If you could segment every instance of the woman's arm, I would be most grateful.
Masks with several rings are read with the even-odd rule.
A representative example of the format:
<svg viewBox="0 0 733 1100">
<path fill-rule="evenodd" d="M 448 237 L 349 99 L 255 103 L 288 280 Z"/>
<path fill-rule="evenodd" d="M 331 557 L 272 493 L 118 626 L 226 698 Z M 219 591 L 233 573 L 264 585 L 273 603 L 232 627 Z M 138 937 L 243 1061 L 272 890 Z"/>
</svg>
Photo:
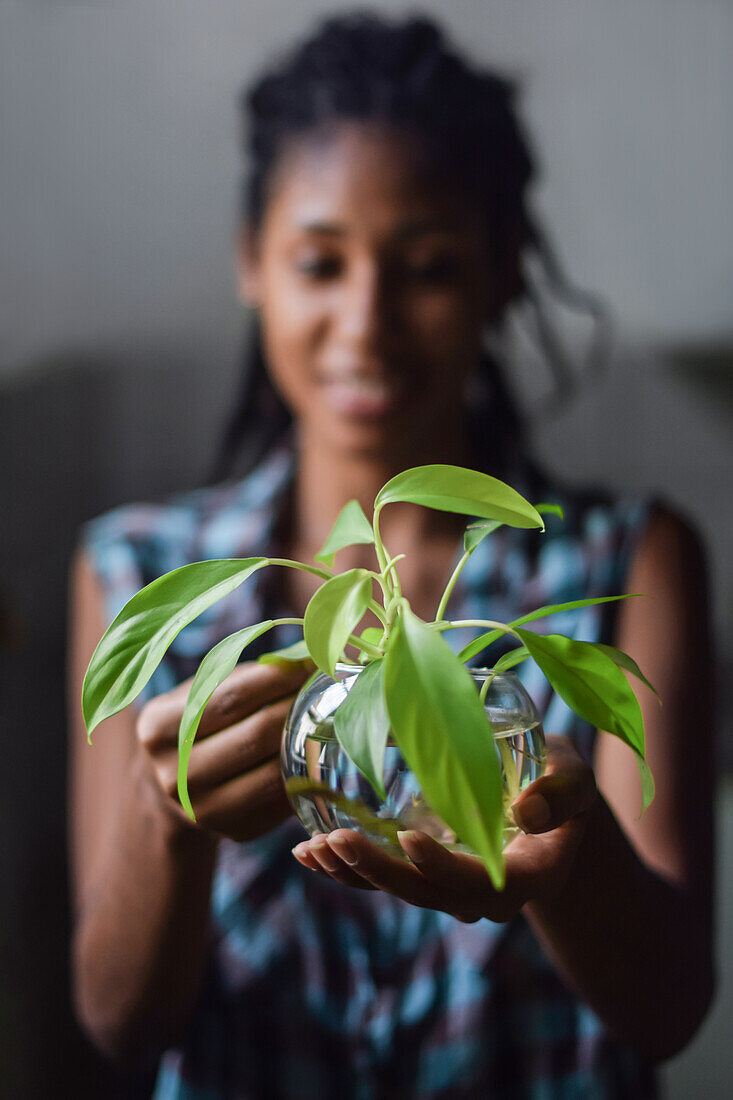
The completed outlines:
<svg viewBox="0 0 733 1100">
<path fill-rule="evenodd" d="M 648 593 L 649 599 L 623 601 L 615 642 L 635 659 L 661 695 L 663 707 L 644 686 L 638 691 L 645 724 L 647 757 L 655 777 L 657 796 L 640 819 L 640 783 L 635 763 L 629 750 L 609 734 L 598 734 L 595 768 L 600 797 L 595 803 L 564 889 L 554 897 L 530 902 L 524 910 L 567 981 L 615 1031 L 656 1058 L 669 1057 L 682 1048 L 696 1030 L 711 1000 L 713 985 L 712 913 L 714 724 L 712 704 L 712 661 L 708 626 L 705 564 L 697 538 L 674 515 L 660 511 L 653 516 L 630 569 L 627 591 Z"/>
<path fill-rule="evenodd" d="M 308 673 L 297 667 L 287 671 L 250 662 L 240 665 L 214 693 L 203 715 L 189 763 L 189 789 L 197 819 L 195 825 L 184 815 L 176 796 L 178 729 L 190 683 L 149 701 L 136 719 L 130 709 L 102 723 L 89 747 L 80 711 L 81 686 L 86 665 L 105 627 L 100 589 L 83 557 L 76 564 L 73 581 L 71 665 L 70 839 L 75 908 L 72 969 L 77 1015 L 99 1048 L 126 1064 L 151 1062 L 180 1037 L 192 1010 L 205 966 L 210 891 L 217 836 L 247 841 L 264 833 L 291 815 L 278 763 L 283 724 L 294 694 Z"/>
<path fill-rule="evenodd" d="M 153 777 L 150 763 L 136 735 L 134 713 L 128 710 L 102 723 L 89 747 L 80 711 L 81 684 L 88 661 L 105 627 L 101 589 L 84 558 L 77 559 L 72 578 L 70 669 L 70 760 L 69 823 L 74 922 L 72 957 L 73 989 L 78 1018 L 96 1044 L 108 1055 L 131 1066 L 153 1062 L 175 1038 L 191 1009 L 201 979 L 204 962 L 210 886 L 216 841 L 202 830 L 187 826 L 168 805 Z"/>
<path fill-rule="evenodd" d="M 570 987 L 616 1032 L 653 1060 L 670 1056 L 684 1046 L 700 1022 L 712 996 L 712 841 L 713 753 L 712 677 L 703 555 L 694 536 L 675 516 L 659 511 L 649 524 L 630 570 L 627 591 L 648 593 L 651 598 L 624 602 L 615 641 L 635 659 L 665 700 L 662 709 L 653 694 L 642 687 L 648 758 L 656 779 L 657 798 L 638 822 L 641 799 L 636 765 L 631 750 L 607 735 L 599 735 L 597 780 L 566 739 L 548 737 L 548 769 L 514 804 L 527 835 L 517 838 L 507 850 L 507 881 L 503 892 L 495 892 L 479 860 L 449 851 L 422 834 L 408 831 L 400 840 L 413 865 L 391 857 L 352 831 L 340 830 L 297 846 L 293 853 L 306 866 L 348 884 L 381 888 L 417 905 L 443 910 L 466 922 L 486 917 L 503 922 L 522 909 Z"/>
</svg>

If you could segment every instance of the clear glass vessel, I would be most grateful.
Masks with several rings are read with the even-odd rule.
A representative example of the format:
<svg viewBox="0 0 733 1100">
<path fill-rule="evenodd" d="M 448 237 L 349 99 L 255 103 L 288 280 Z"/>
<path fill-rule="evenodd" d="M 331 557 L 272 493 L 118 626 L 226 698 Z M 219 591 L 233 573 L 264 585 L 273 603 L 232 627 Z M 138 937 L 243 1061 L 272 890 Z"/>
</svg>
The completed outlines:
<svg viewBox="0 0 733 1100">
<path fill-rule="evenodd" d="M 447 846 L 460 851 L 469 851 L 425 801 L 417 780 L 392 737 L 388 736 L 383 766 L 387 799 L 382 799 L 353 764 L 334 736 L 333 716 L 363 668 L 340 663 L 335 679 L 319 672 L 308 680 L 295 700 L 286 721 L 280 758 L 286 789 L 294 811 L 309 834 L 328 833 L 339 828 L 353 829 L 396 854 L 403 855 L 396 836 L 398 830 L 419 828 Z M 545 740 L 539 715 L 533 702 L 514 672 L 498 673 L 488 669 L 469 669 L 479 693 L 489 679 L 484 702 L 502 771 L 505 813 L 504 846 L 519 832 L 509 808 L 520 792 L 543 773 L 545 764 Z"/>
</svg>

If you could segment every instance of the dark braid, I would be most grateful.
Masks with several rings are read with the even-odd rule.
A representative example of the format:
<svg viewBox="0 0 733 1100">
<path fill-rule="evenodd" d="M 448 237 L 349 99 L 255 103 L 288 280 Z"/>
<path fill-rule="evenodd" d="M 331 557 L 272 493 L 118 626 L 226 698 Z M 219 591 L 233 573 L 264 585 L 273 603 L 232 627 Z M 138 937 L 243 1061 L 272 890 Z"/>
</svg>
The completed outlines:
<svg viewBox="0 0 733 1100">
<path fill-rule="evenodd" d="M 490 246 L 497 265 L 516 258 L 517 243 L 531 243 L 533 234 L 526 208 L 526 190 L 534 175 L 534 165 L 514 110 L 514 88 L 508 81 L 492 73 L 475 70 L 452 51 L 435 25 L 422 17 L 395 23 L 365 13 L 327 19 L 313 35 L 241 97 L 248 135 L 245 147 L 248 169 L 242 196 L 243 217 L 256 230 L 266 205 L 271 177 L 287 142 L 300 135 L 317 132 L 341 120 L 385 123 L 404 131 L 425 156 L 432 178 L 461 193 L 486 212 L 491 232 Z M 269 382 L 258 329 L 251 338 L 238 403 L 229 424 L 215 476 L 221 477 L 237 472 L 250 467 L 266 453 L 290 422 L 290 414 Z M 479 365 L 478 408 L 473 409 L 483 440 L 491 436 L 495 449 L 520 444 L 520 419 L 515 404 L 488 354 Z M 517 271 L 515 293 L 522 293 L 522 281 Z"/>
</svg>

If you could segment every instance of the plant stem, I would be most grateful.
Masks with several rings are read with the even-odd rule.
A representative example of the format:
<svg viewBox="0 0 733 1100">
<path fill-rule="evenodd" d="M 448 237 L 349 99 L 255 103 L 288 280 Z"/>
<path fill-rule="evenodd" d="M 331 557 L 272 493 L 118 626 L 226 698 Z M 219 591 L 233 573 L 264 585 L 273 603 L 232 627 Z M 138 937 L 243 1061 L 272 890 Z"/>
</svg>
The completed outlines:
<svg viewBox="0 0 733 1100">
<path fill-rule="evenodd" d="M 269 559 L 269 564 L 299 569 L 325 580 L 331 579 L 334 575 L 331 571 L 286 559 Z M 380 621 L 382 625 L 386 625 L 386 616 L 382 608 L 375 600 L 370 600 L 369 607 Z M 294 624 L 303 624 L 303 619 L 282 619 L 276 621 L 277 625 Z M 374 573 L 373 575 L 378 581 L 381 579 L 379 574 Z"/>
<path fill-rule="evenodd" d="M 287 559 L 281 559 L 273 558 L 268 560 L 270 565 L 278 565 L 307 572 L 324 580 L 328 580 L 335 576 L 333 572 L 328 570 Z"/>
<path fill-rule="evenodd" d="M 387 620 L 385 611 L 376 600 L 370 600 L 369 604 L 369 608 L 381 622 L 382 626 L 386 626 Z"/>
<path fill-rule="evenodd" d="M 363 651 L 369 656 L 376 659 L 382 657 L 383 655 L 382 651 L 376 646 L 355 635 L 351 634 L 348 639 L 348 643 Z"/>
<path fill-rule="evenodd" d="M 287 617 L 273 620 L 273 627 L 285 625 L 304 625 L 304 618 Z"/>
<path fill-rule="evenodd" d="M 493 672 L 487 676 L 482 685 L 479 694 L 479 698 L 482 704 L 484 704 L 488 689 L 494 677 Z"/>
<path fill-rule="evenodd" d="M 376 555 L 382 578 L 380 582 L 385 596 L 385 605 L 391 597 L 395 595 L 399 597 L 401 593 L 399 578 L 396 571 L 391 575 L 392 568 L 397 558 L 389 559 L 381 537 L 379 526 L 379 516 L 381 509 L 375 509 L 373 523 Z"/>
<path fill-rule="evenodd" d="M 389 583 L 386 573 L 387 563 L 387 559 L 383 543 L 382 542 L 379 527 L 379 510 L 375 509 L 373 521 L 373 527 L 375 543 L 375 548 L 377 559 L 381 573 L 385 580 Z"/>
<path fill-rule="evenodd" d="M 511 804 L 519 795 L 519 777 L 516 763 L 511 746 L 506 737 L 495 738 L 495 740 L 504 770 L 506 781 L 507 809 Z"/>
<path fill-rule="evenodd" d="M 389 579 L 389 575 L 398 561 L 404 558 L 404 553 L 388 559 L 381 573 L 371 571 L 371 575 L 378 583 L 382 592 L 383 609 L 374 601 L 370 606 L 385 627 L 388 627 L 389 621 L 387 610 L 389 603 L 400 594 L 393 586 L 393 582 Z M 396 570 L 394 576 L 397 581 Z"/>
<path fill-rule="evenodd" d="M 389 558 L 385 567 L 384 574 L 385 577 L 392 571 L 397 562 L 398 562 L 407 556 L 404 554 L 398 554 L 393 557 Z M 395 572 L 395 578 L 397 576 Z"/>
<path fill-rule="evenodd" d="M 442 595 L 437 609 L 435 615 L 435 620 L 440 621 L 443 619 L 447 603 L 462 570 L 474 550 L 470 549 L 464 552 L 456 566 L 450 578 Z"/>
<path fill-rule="evenodd" d="M 445 621 L 436 621 L 428 625 L 442 632 L 449 629 L 454 629 L 470 627 L 480 627 L 485 626 L 515 636 L 521 643 L 521 638 L 511 626 L 497 621 L 478 619 L 466 619 L 468 620 Z"/>
</svg>

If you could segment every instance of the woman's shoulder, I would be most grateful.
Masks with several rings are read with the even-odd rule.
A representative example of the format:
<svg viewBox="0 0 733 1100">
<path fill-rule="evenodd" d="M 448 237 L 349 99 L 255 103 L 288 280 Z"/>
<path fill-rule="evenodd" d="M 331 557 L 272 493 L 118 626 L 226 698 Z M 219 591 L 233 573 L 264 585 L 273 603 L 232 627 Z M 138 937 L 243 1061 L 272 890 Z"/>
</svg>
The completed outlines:
<svg viewBox="0 0 733 1100">
<path fill-rule="evenodd" d="M 561 516 L 550 512 L 545 515 L 545 533 L 536 540 L 538 552 L 558 553 L 563 547 L 569 550 L 571 545 L 593 557 L 613 557 L 630 551 L 645 530 L 651 517 L 659 506 L 658 498 L 649 492 L 626 490 L 619 491 L 577 481 L 572 482 L 554 475 L 531 461 L 526 461 L 522 467 L 518 488 L 535 504 L 545 503 L 560 506 Z"/>
<path fill-rule="evenodd" d="M 114 604 L 121 606 L 132 593 L 164 573 L 194 561 L 266 553 L 276 515 L 292 475 L 292 458 L 285 449 L 273 452 L 243 479 L 178 493 L 161 502 L 128 503 L 102 514 L 83 525 L 80 536 L 80 546 L 90 566 Z"/>
</svg>

